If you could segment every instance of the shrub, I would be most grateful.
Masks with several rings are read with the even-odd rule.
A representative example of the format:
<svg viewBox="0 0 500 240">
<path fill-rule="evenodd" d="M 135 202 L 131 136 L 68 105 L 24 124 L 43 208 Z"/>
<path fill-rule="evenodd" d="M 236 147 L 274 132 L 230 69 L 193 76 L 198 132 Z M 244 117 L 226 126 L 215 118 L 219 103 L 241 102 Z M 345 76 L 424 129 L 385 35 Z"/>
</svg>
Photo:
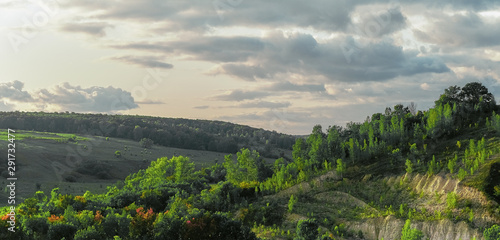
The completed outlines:
<svg viewBox="0 0 500 240">
<path fill-rule="evenodd" d="M 153 140 L 152 140 L 148 138 L 142 138 L 140 141 L 140 143 L 141 147 L 150 149 L 153 145 L 154 144 Z"/>
<path fill-rule="evenodd" d="M 124 238 L 128 237 L 129 231 L 130 219 L 126 213 L 127 212 L 123 212 L 121 215 L 116 213 L 112 212 L 108 213 L 104 219 L 102 223 L 103 230 L 107 235 L 109 237 L 118 236 Z"/>
<path fill-rule="evenodd" d="M 74 237 L 74 240 L 86 240 L 90 239 L 95 240 L 104 240 L 106 239 L 103 233 L 97 230 L 96 229 L 94 226 L 90 226 L 85 229 L 81 229 L 77 231 Z"/>
<path fill-rule="evenodd" d="M 484 236 L 485 240 L 496 240 L 500 239 L 500 227 L 497 225 L 493 225 L 493 226 L 487 229 L 485 229 L 484 234 Z"/>
<path fill-rule="evenodd" d="M 33 236 L 34 238 L 39 237 L 41 236 L 39 235 L 46 235 L 48 230 L 49 226 L 47 223 L 47 219 L 43 217 L 34 217 L 30 218 L 26 218 L 26 219 L 23 223 L 23 232 L 24 232 L 29 236 Z"/>
<path fill-rule="evenodd" d="M 64 238 L 67 239 L 73 239 L 73 237 L 77 229 L 76 227 L 70 224 L 62 223 L 58 223 L 50 225 L 48 232 L 48 239 L 55 240 L 59 240 Z"/>
<path fill-rule="evenodd" d="M 407 219 L 409 220 L 406 220 L 405 224 L 402 230 L 402 235 L 401 240 L 420 240 L 423 238 L 423 234 L 420 230 L 411 228 L 411 220 Z"/>
<path fill-rule="evenodd" d="M 288 211 L 291 213 L 293 210 L 294 205 L 298 202 L 298 198 L 296 198 L 292 195 L 294 194 L 292 194 L 289 201 L 288 206 Z"/>
<path fill-rule="evenodd" d="M 297 231 L 296 229 L 297 236 L 294 240 L 316 240 L 319 234 L 318 229 L 319 225 L 315 219 L 307 219 L 305 220 L 300 220 L 297 224 Z"/>
<path fill-rule="evenodd" d="M 452 209 L 456 208 L 457 204 L 457 194 L 454 192 L 449 192 L 447 195 L 447 203 L 448 209 Z"/>
</svg>

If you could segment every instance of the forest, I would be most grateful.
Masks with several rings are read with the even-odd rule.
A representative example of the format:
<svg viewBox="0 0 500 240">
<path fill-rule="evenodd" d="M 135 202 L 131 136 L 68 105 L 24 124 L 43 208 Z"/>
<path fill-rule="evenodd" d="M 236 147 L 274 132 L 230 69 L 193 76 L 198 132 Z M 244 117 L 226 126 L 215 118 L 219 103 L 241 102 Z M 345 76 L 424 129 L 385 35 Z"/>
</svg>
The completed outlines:
<svg viewBox="0 0 500 240">
<path fill-rule="evenodd" d="M 0 127 L 71 133 L 88 133 L 97 128 L 96 135 L 138 140 L 148 138 L 161 145 L 232 153 L 213 166 L 196 171 L 193 162 L 185 156 L 164 157 L 152 162 L 148 168 L 137 172 L 109 187 L 104 195 L 90 192 L 75 196 L 63 193 L 57 187 L 49 193 L 39 191 L 16 206 L 15 231 L 9 231 L 12 216 L 8 207 L 1 208 L 0 239 L 221 239 L 372 239 L 369 231 L 364 228 L 355 228 L 376 219 L 392 219 L 399 224 L 395 232 L 397 239 L 432 239 L 433 232 L 419 227 L 415 223 L 447 223 L 469 229 L 477 239 L 500 239 L 500 175 L 496 172 L 500 171 L 500 114 L 500 109 L 491 93 L 481 83 L 471 82 L 462 87 L 454 86 L 447 88 L 435 102 L 435 106 L 425 111 L 418 111 L 412 106 L 397 105 L 370 116 L 362 123 L 351 122 L 345 126 L 314 126 L 310 135 L 296 138 L 291 136 L 222 122 L 130 116 L 66 113 L 44 113 L 4 112 L 0 114 Z M 457 187 L 473 188 L 485 196 L 484 202 L 477 202 L 455 190 L 441 193 L 414 189 L 411 180 L 418 177 L 429 179 L 441 178 L 457 182 Z M 273 164 L 264 163 L 258 144 L 265 144 L 265 138 L 275 147 L 293 149 L 291 160 L 277 156 Z M 334 203 L 330 209 L 320 211 L 310 206 L 323 206 Z M 336 202 L 340 197 L 357 201 Z M 353 207 L 344 207 L 356 202 L 363 202 Z"/>
<path fill-rule="evenodd" d="M 33 112 L 0 112 L 0 128 L 4 129 L 9 127 L 17 129 L 50 132 L 83 134 L 130 139 L 138 141 L 143 138 L 151 139 L 156 144 L 169 147 L 174 147 L 187 149 L 204 150 L 227 153 L 235 153 L 242 147 L 262 146 L 268 143 L 268 148 L 290 149 L 296 140 L 294 136 L 279 133 L 221 121 L 195 120 L 175 118 L 166 118 L 142 116 L 95 114 L 86 114 L 63 112 L 59 113 Z M 268 150 L 263 148 L 261 151 L 267 156 L 274 157 Z"/>
</svg>

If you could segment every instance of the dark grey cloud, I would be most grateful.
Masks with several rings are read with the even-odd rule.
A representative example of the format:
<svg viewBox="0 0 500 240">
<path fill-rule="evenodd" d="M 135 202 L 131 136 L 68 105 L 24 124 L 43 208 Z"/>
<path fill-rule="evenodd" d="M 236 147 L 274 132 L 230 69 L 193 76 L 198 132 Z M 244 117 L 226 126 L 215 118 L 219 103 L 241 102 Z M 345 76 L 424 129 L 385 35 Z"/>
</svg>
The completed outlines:
<svg viewBox="0 0 500 240">
<path fill-rule="evenodd" d="M 4 83 L 0 83 L 0 99 L 6 99 L 21 102 L 29 102 L 33 101 L 31 94 L 26 91 L 23 90 L 24 86 L 24 83 L 16 80 L 15 81 Z"/>
<path fill-rule="evenodd" d="M 264 49 L 264 44 L 259 38 L 245 37 L 223 37 L 216 36 L 212 37 L 202 37 L 188 40 L 190 41 L 183 40 L 168 42 L 135 43 L 124 44 L 120 45 L 112 45 L 111 47 L 122 49 L 127 49 L 144 50 L 157 52 L 160 51 L 168 54 L 183 55 L 187 55 L 190 59 L 211 61 L 218 62 L 234 62 L 245 61 L 256 53 Z"/>
<path fill-rule="evenodd" d="M 154 68 L 158 68 L 169 69 L 173 68 L 173 65 L 168 63 L 163 62 L 160 57 L 144 56 L 118 56 L 114 57 L 110 57 L 109 59 L 126 63 L 142 67 Z"/>
<path fill-rule="evenodd" d="M 494 0 L 479 0 L 475 1 L 463 0 L 447 0 L 439 1 L 429 0 L 421 1 L 422 5 L 423 3 L 428 8 L 438 9 L 442 9 L 446 7 L 449 7 L 455 10 L 465 10 L 482 11 L 494 8 L 500 5 L 498 1 Z M 410 3 L 417 3 L 413 0 L 400 1 L 403 3 L 409 2 Z"/>
<path fill-rule="evenodd" d="M 353 24 L 351 27 L 351 31 L 355 34 L 366 37 L 380 37 L 391 34 L 400 30 L 404 29 L 407 25 L 407 19 L 401 11 L 400 7 L 389 9 L 375 14 L 369 14 L 363 15 L 363 18 L 361 22 L 357 24 Z"/>
<path fill-rule="evenodd" d="M 61 26 L 61 30 L 65 32 L 69 32 L 82 33 L 98 37 L 102 37 L 106 35 L 106 30 L 113 27 L 112 25 L 105 22 L 82 22 L 78 23 L 74 22 L 76 23 L 68 23 Z"/>
<path fill-rule="evenodd" d="M 279 74 L 298 74 L 304 76 L 320 76 L 335 82 L 385 81 L 400 76 L 409 76 L 426 72 L 441 73 L 450 71 L 445 63 L 437 56 L 418 56 L 419 52 L 406 50 L 387 41 L 379 41 L 362 45 L 352 38 L 337 38 L 325 43 L 318 43 L 310 34 L 295 34 L 290 36 L 273 36 L 266 39 L 266 48 L 251 57 L 251 61 L 242 63 L 222 63 L 216 73 L 237 76 L 245 80 L 250 80 L 264 76 L 264 78 L 274 78 Z"/>
<path fill-rule="evenodd" d="M 89 11 L 89 10 L 102 9 L 100 13 L 91 15 L 101 19 L 113 19 L 149 22 L 154 21 L 165 23 L 165 30 L 174 31 L 178 30 L 187 31 L 205 31 L 215 26 L 220 27 L 239 25 L 243 26 L 268 27 L 294 26 L 303 27 L 311 27 L 324 30 L 335 31 L 345 29 L 350 22 L 349 13 L 355 8 L 356 2 L 343 0 L 320 0 L 313 2 L 308 2 L 299 0 L 277 1 L 231 1 L 221 0 L 207 1 L 203 0 L 181 1 L 150 0 L 137 2 L 133 1 L 107 2 L 103 1 L 87 1 L 83 2 L 77 1 L 64 3 L 65 8 L 73 7 Z"/>
<path fill-rule="evenodd" d="M 73 86 L 68 83 L 61 84 L 52 89 L 40 89 L 34 96 L 39 103 L 50 104 L 58 106 L 63 110 L 67 110 L 83 112 L 116 112 L 116 111 L 133 109 L 138 107 L 130 93 L 119 88 L 110 87 L 101 87 L 95 86 L 87 88 L 83 88 L 79 86 Z"/>
<path fill-rule="evenodd" d="M 257 99 L 269 96 L 271 93 L 260 91 L 247 91 L 237 90 L 233 90 L 229 92 L 229 93 L 213 97 L 213 100 L 226 101 L 238 101 Z"/>
<path fill-rule="evenodd" d="M 305 76 L 317 75 L 335 81 L 352 81 L 356 82 L 371 81 L 384 81 L 399 76 L 409 76 L 427 72 L 442 73 L 450 70 L 438 56 L 418 56 L 419 52 L 410 50 L 405 50 L 389 41 L 383 40 L 362 45 L 350 37 L 336 38 L 324 43 L 318 43 L 312 35 L 298 33 L 285 36 L 282 32 L 278 32 L 264 38 L 238 37 L 208 37 L 193 39 L 189 41 L 178 41 L 163 43 L 140 44 L 136 43 L 121 45 L 115 47 L 142 50 L 158 51 L 158 49 L 165 49 L 165 55 L 172 51 L 188 55 L 190 59 L 201 60 L 220 63 L 219 68 L 209 73 L 213 75 L 224 74 L 235 76 L 244 80 L 251 81 L 258 79 L 273 79 L 279 74 L 297 74 Z M 150 48 L 144 48 L 151 45 L 155 46 Z"/>
<path fill-rule="evenodd" d="M 469 48 L 500 46 L 500 18 L 493 22 L 485 22 L 477 13 L 469 12 L 464 15 L 460 14 L 456 14 L 452 16 L 448 16 L 443 14 L 434 17 L 437 19 L 424 29 L 416 29 L 412 31 L 419 40 L 443 46 L 458 48 L 456 47 Z"/>
<path fill-rule="evenodd" d="M 317 0 L 313 1 L 291 0 L 280 0 L 276 1 L 256 0 L 251 1 L 239 0 L 230 1 L 226 0 L 219 0 L 209 1 L 203 0 L 181 1 L 147 0 L 145 1 L 71 1 L 60 4 L 65 8 L 77 8 L 85 12 L 91 12 L 97 9 L 102 10 L 97 13 L 93 12 L 90 16 L 94 18 L 125 21 L 124 20 L 149 23 L 154 22 L 164 23 L 166 31 L 209 31 L 214 27 L 222 27 L 241 26 L 265 28 L 300 27 L 332 32 L 342 32 L 352 23 L 351 16 L 358 6 L 377 4 L 385 4 L 390 9 L 401 7 L 407 7 L 411 9 L 416 5 L 424 6 L 424 9 L 441 9 L 450 8 L 456 10 L 481 11 L 491 9 L 500 5 L 497 0 L 445 0 L 441 1 L 427 0 L 422 1 L 406 0 L 395 1 L 379 0 L 362 0 L 358 1 L 338 0 Z M 392 29 L 397 26 L 387 28 Z"/>
</svg>

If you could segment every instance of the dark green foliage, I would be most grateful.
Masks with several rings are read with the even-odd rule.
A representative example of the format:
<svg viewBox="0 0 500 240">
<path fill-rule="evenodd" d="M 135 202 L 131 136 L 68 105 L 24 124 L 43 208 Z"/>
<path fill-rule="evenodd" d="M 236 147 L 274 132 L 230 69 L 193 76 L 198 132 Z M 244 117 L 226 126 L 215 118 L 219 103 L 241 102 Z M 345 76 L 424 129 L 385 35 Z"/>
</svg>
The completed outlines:
<svg viewBox="0 0 500 240">
<path fill-rule="evenodd" d="M 142 138 L 139 143 L 140 143 L 141 147 L 149 149 L 150 147 L 151 149 L 154 143 L 153 140 L 152 140 L 148 138 Z"/>
<path fill-rule="evenodd" d="M 297 236 L 294 240 L 316 240 L 319 234 L 318 229 L 319 225 L 315 219 L 308 219 L 304 220 L 300 220 L 297 224 L 297 228 L 296 232 Z"/>
<path fill-rule="evenodd" d="M 121 238 L 125 238 L 128 236 L 129 232 L 129 225 L 131 220 L 127 217 L 127 215 L 125 211 L 121 214 L 114 213 L 114 211 L 110 211 L 106 216 L 102 223 L 102 228 L 104 233 L 110 238 L 114 236 L 120 236 Z"/>
<path fill-rule="evenodd" d="M 255 222 L 266 226 L 281 225 L 283 221 L 283 216 L 286 210 L 278 201 L 273 200 L 265 203 L 257 203 L 251 204 L 248 208 L 248 212 L 243 221 L 249 225 Z"/>
<path fill-rule="evenodd" d="M 183 222 L 180 218 L 172 218 L 165 214 L 161 214 L 158 218 L 156 223 L 154 227 L 154 239 L 163 240 L 175 240 L 180 239 L 182 230 Z"/>
<path fill-rule="evenodd" d="M 293 212 L 293 208 L 296 203 L 298 202 L 298 198 L 294 197 L 294 195 L 292 194 L 289 200 L 288 206 L 288 210 L 290 213 Z"/>
<path fill-rule="evenodd" d="M 70 224 L 62 223 L 54 223 L 56 224 L 51 224 L 48 230 L 48 236 L 47 234 L 48 239 L 53 240 L 59 240 L 64 238 L 69 240 L 73 239 L 73 237 L 77 229 L 76 227 Z"/>
<path fill-rule="evenodd" d="M 106 238 L 104 232 L 100 231 L 98 231 L 94 226 L 90 226 L 85 229 L 81 229 L 76 232 L 74 238 L 74 240 L 90 240 L 88 239 L 97 240 L 105 240 Z"/>
<path fill-rule="evenodd" d="M 493 226 L 489 228 L 484 230 L 484 236 L 485 240 L 499 240 L 500 238 L 500 227 L 497 225 L 493 225 Z"/>
<path fill-rule="evenodd" d="M 49 226 L 47 222 L 47 218 L 43 217 L 34 217 L 30 218 L 26 218 L 24 222 L 23 223 L 23 232 L 27 235 L 34 238 L 40 238 L 44 236 L 46 236 L 47 232 L 48 232 Z"/>
<path fill-rule="evenodd" d="M 123 115 L 84 114 L 74 113 L 15 112 L 0 112 L 0 128 L 12 128 L 24 130 L 46 131 L 64 133 L 87 134 L 100 136 L 133 139 L 137 141 L 143 138 L 151 139 L 156 144 L 164 146 L 190 149 L 215 151 L 227 153 L 235 153 L 239 150 L 239 146 L 250 147 L 267 142 L 271 146 L 290 150 L 296 138 L 288 135 L 220 121 L 199 120 Z"/>
</svg>

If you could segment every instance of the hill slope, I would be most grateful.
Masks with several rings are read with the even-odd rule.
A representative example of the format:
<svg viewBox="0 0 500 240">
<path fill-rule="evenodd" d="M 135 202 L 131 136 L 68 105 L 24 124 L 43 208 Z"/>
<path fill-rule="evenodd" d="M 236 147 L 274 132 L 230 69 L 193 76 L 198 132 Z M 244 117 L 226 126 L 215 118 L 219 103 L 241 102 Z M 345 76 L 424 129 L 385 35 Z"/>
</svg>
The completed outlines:
<svg viewBox="0 0 500 240">
<path fill-rule="evenodd" d="M 106 187 L 124 179 L 129 175 L 149 166 L 151 162 L 161 157 L 184 156 L 189 157 L 195 164 L 198 170 L 204 167 L 209 167 L 218 162 L 222 162 L 227 153 L 175 148 L 155 145 L 148 149 L 143 148 L 140 143 L 132 140 L 116 138 L 108 138 L 96 136 L 85 136 L 69 134 L 39 132 L 18 130 L 14 135 L 16 139 L 16 173 L 18 177 L 18 183 L 17 197 L 21 200 L 31 196 L 37 190 L 48 192 L 58 186 L 63 194 L 82 195 L 88 190 L 94 193 L 102 193 L 106 191 Z M 7 130 L 0 130 L 0 152 L 7 152 Z M 7 165 L 0 165 L 0 176 L 7 178 Z M 6 199 L 8 193 L 3 190 L 0 194 L 0 198 Z M 120 158 L 115 155 L 116 151 L 122 152 Z M 0 158 L 3 162 L 7 162 L 3 154 Z M 0 205 L 5 205 L 7 201 L 2 201 Z M 289 157 L 291 152 L 284 150 Z M 6 186 L 6 180 L 1 183 Z"/>
<path fill-rule="evenodd" d="M 241 148 L 258 148 L 262 155 L 270 157 L 279 157 L 278 149 L 291 149 L 295 140 L 294 136 L 279 133 L 221 121 L 199 120 L 123 115 L 86 114 L 74 113 L 16 112 L 0 112 L 0 129 L 11 128 L 15 129 L 78 134 L 123 138 L 138 141 L 143 138 L 150 138 L 158 145 L 188 149 L 235 153 Z"/>
</svg>

